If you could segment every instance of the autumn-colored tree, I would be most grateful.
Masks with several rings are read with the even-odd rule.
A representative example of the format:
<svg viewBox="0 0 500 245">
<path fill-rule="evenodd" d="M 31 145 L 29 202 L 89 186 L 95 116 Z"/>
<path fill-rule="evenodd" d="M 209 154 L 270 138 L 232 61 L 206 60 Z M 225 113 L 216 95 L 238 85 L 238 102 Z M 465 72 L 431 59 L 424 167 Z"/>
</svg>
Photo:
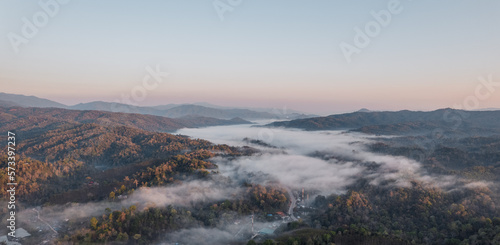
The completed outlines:
<svg viewBox="0 0 500 245">
<path fill-rule="evenodd" d="M 111 191 L 113 192 L 110 192 L 109 197 L 109 199 L 114 200 L 115 198 L 115 192 Z"/>
<path fill-rule="evenodd" d="M 98 220 L 94 217 L 92 217 L 90 221 L 90 223 L 91 227 L 95 230 L 97 230 Z"/>
</svg>

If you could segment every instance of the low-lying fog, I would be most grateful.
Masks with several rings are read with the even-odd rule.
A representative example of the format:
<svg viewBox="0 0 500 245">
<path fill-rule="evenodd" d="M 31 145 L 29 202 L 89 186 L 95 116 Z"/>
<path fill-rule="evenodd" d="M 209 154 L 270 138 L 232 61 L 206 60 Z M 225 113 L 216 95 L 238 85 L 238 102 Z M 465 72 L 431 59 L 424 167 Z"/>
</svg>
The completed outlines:
<svg viewBox="0 0 500 245">
<path fill-rule="evenodd" d="M 418 179 L 424 182 L 438 181 L 428 176 L 418 162 L 407 158 L 382 155 L 368 152 L 366 147 L 375 137 L 362 134 L 342 131 L 306 131 L 291 129 L 254 127 L 250 124 L 201 128 L 180 129 L 177 133 L 196 138 L 206 139 L 214 143 L 235 146 L 249 146 L 261 149 L 263 153 L 248 157 L 243 157 L 230 161 L 219 158 L 212 160 L 219 165 L 221 173 L 237 179 L 250 173 L 262 173 L 285 186 L 298 189 L 303 188 L 314 189 L 325 195 L 344 191 L 346 186 L 352 183 L 361 177 L 370 179 L 372 184 L 376 184 L 386 180 L 393 180 L 396 184 L 404 186 L 409 184 L 408 179 Z M 441 178 L 439 185 L 446 185 L 449 180 Z M 267 144 L 276 148 L 265 146 Z M 372 170 L 376 165 L 376 171 Z"/>
</svg>

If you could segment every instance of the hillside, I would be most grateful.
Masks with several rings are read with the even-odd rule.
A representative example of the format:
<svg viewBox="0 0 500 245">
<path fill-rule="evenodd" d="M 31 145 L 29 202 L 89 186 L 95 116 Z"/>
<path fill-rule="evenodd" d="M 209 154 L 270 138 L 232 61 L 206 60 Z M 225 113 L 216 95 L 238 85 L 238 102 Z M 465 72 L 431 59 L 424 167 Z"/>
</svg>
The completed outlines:
<svg viewBox="0 0 500 245">
<path fill-rule="evenodd" d="M 153 167 L 175 156 L 179 161 L 175 166 L 176 172 L 191 172 L 199 168 L 209 168 L 211 164 L 192 159 L 204 159 L 215 156 L 214 152 L 232 155 L 241 154 L 239 149 L 223 145 L 215 145 L 208 141 L 200 139 L 190 139 L 186 136 L 174 135 L 156 130 L 148 131 L 140 128 L 171 129 L 187 125 L 216 123 L 212 120 L 223 121 L 218 119 L 207 119 L 201 118 L 201 122 L 192 122 L 200 118 L 176 120 L 152 116 L 91 111 L 79 111 L 51 108 L 0 108 L 0 130 L 15 132 L 17 162 L 18 168 L 17 175 L 21 183 L 18 198 L 30 203 L 42 203 L 55 194 L 75 190 L 88 193 L 87 189 L 80 190 L 87 176 L 104 181 L 106 185 L 96 190 L 93 196 L 69 194 L 60 196 L 51 202 L 62 200 L 69 201 L 73 200 L 88 201 L 98 197 L 102 198 L 102 190 L 110 191 L 116 186 L 111 181 L 122 181 L 125 176 L 135 174 L 140 178 L 146 178 L 141 173 L 148 167 Z M 6 169 L 0 170 L 1 187 L 5 188 Z M 0 161 L 6 164 L 7 156 L 1 156 Z M 244 148 L 241 152 L 250 151 Z M 176 178 L 173 172 L 170 177 Z M 242 119 L 234 119 L 241 123 Z"/>
<path fill-rule="evenodd" d="M 196 139 L 164 133 L 150 132 L 128 127 L 106 127 L 94 124 L 77 124 L 75 125 L 60 125 L 51 130 L 35 134 L 22 131 L 16 131 L 16 151 L 21 154 L 18 158 L 17 178 L 20 183 L 17 198 L 31 204 L 41 204 L 49 200 L 49 203 L 84 202 L 106 198 L 108 193 L 114 189 L 119 188 L 126 175 L 133 177 L 126 186 L 136 186 L 132 180 L 139 179 L 142 186 L 166 184 L 181 177 L 178 173 L 183 173 L 193 177 L 197 176 L 196 170 L 215 167 L 211 163 L 202 161 L 218 154 L 231 155 L 237 155 L 252 151 L 221 145 L 215 145 L 205 140 Z M 5 189 L 7 181 L 6 169 L 0 169 L 0 187 Z M 100 182 L 101 186 L 89 189 L 89 179 Z M 7 164 L 7 157 L 1 156 L 0 160 L 1 164 Z M 164 164 L 161 171 L 151 171 Z M 0 208 L 0 215 L 4 212 Z M 37 127 L 35 122 L 32 127 Z M 155 175 L 161 175 L 159 179 Z M 2 197 L 7 195 L 3 192 Z"/>
<path fill-rule="evenodd" d="M 358 112 L 320 117 L 293 120 L 289 121 L 276 122 L 266 125 L 270 127 L 280 127 L 297 128 L 307 130 L 335 130 L 350 129 L 366 133 L 377 134 L 393 134 L 395 135 L 428 132 L 433 129 L 441 129 L 445 131 L 459 131 L 468 133 L 495 132 L 500 132 L 500 125 L 497 123 L 500 119 L 500 111 L 466 111 L 450 109 L 441 109 L 428 112 L 406 110 L 393 112 Z"/>
<path fill-rule="evenodd" d="M 44 108 L 49 107 L 62 108 L 66 108 L 67 106 L 63 104 L 59 103 L 46 99 L 40 98 L 33 96 L 28 96 L 15 94 L 11 94 L 0 92 L 0 100 L 3 101 L 7 102 L 11 102 L 10 106 L 11 105 L 21 106 L 26 107 L 39 107 Z"/>
<path fill-rule="evenodd" d="M 227 125 L 251 123 L 240 119 L 229 120 L 201 117 L 195 117 L 175 119 L 157 116 L 136 114 L 99 111 L 83 111 L 52 108 L 28 108 L 16 107 L 4 108 L 0 107 L 0 129 L 4 130 L 15 129 L 23 131 L 28 131 L 42 129 L 46 128 L 49 129 L 62 124 L 91 123 L 107 126 L 124 126 L 151 131 L 166 132 L 172 132 L 178 129 L 183 128 L 203 127 L 221 125 Z"/>
<path fill-rule="evenodd" d="M 257 112 L 245 109 L 222 109 L 210 108 L 202 106 L 196 105 L 182 105 L 166 110 L 164 113 L 165 116 L 175 118 L 191 115 L 205 116 L 208 117 L 225 118 L 227 119 L 237 117 L 248 119 L 267 119 L 276 118 L 276 116 L 270 113 L 264 112 Z"/>
<path fill-rule="evenodd" d="M 76 104 L 78 105 L 69 106 L 68 109 L 79 110 L 94 110 L 112 112 L 134 113 L 139 114 L 151 115 L 162 116 L 163 111 L 150 107 L 145 107 L 129 105 L 118 103 L 111 102 L 93 101 L 95 102 L 84 103 Z"/>
<path fill-rule="evenodd" d="M 15 106 L 19 107 L 20 105 L 14 102 L 10 101 L 0 100 L 0 107 L 17 107 Z"/>
<path fill-rule="evenodd" d="M 5 132 L 10 131 L 16 131 L 19 150 L 28 156 L 44 161 L 58 161 L 66 159 L 74 159 L 95 165 L 112 166 L 119 164 L 126 164 L 152 158 L 161 158 L 184 151 L 210 145 L 207 141 L 197 140 L 189 140 L 188 138 L 159 132 L 173 131 L 180 128 L 216 125 L 229 125 L 249 122 L 240 119 L 228 120 L 194 117 L 190 118 L 176 119 L 145 115 L 94 111 L 80 111 L 52 108 L 27 108 L 16 107 L 12 108 L 0 108 L 0 130 Z"/>
<path fill-rule="evenodd" d="M 310 116 L 291 110 L 285 112 L 262 108 L 250 109 L 233 108 L 218 106 L 206 103 L 188 104 L 173 104 L 154 106 L 137 106 L 120 103 L 97 101 L 85 103 L 81 103 L 71 106 L 64 105 L 47 99 L 44 99 L 33 96 L 29 96 L 14 94 L 0 93 L 0 106 L 5 107 L 30 107 L 45 108 L 49 107 L 76 110 L 82 110 L 86 111 L 91 110 L 111 112 L 131 113 L 175 118 L 190 117 L 201 117 L 223 119 L 241 118 L 247 120 L 270 119 L 290 119 L 305 118 Z"/>
<path fill-rule="evenodd" d="M 72 106 L 68 108 L 79 110 L 96 110 L 116 112 L 136 113 L 143 114 L 161 116 L 172 118 L 179 118 L 189 116 L 209 117 L 221 119 L 231 119 L 237 117 L 248 120 L 267 119 L 294 118 L 303 118 L 307 117 L 306 115 L 297 113 L 287 113 L 282 115 L 265 111 L 257 111 L 248 109 L 213 107 L 191 104 L 171 105 L 147 107 L 134 106 L 117 103 L 113 103 L 97 101 L 95 102 L 83 103 Z"/>
</svg>

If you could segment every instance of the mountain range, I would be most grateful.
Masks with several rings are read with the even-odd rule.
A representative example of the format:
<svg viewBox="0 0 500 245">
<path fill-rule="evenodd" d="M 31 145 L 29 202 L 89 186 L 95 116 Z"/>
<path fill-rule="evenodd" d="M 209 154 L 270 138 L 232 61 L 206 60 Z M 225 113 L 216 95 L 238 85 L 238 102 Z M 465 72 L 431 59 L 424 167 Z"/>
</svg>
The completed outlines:
<svg viewBox="0 0 500 245">
<path fill-rule="evenodd" d="M 500 110 L 493 109 L 474 111 L 457 110 L 448 108 L 431 111 L 372 111 L 364 108 L 358 111 L 351 113 L 338 114 L 321 117 L 303 114 L 290 110 L 281 113 L 274 110 L 262 108 L 234 108 L 212 105 L 207 103 L 185 104 L 173 104 L 144 107 L 108 102 L 97 101 L 69 106 L 49 100 L 31 96 L 0 93 L 0 108 L 22 107 L 15 110 L 2 110 L 0 118 L 9 118 L 23 116 L 30 116 L 35 118 L 52 116 L 51 120 L 58 120 L 95 123 L 103 125 L 118 125 L 134 127 L 140 129 L 163 132 L 171 132 L 184 127 L 199 127 L 251 123 L 246 120 L 271 119 L 290 119 L 286 121 L 277 121 L 264 126 L 271 127 L 284 127 L 308 130 L 349 130 L 372 134 L 395 135 L 408 135 L 439 130 L 442 133 L 452 133 L 456 136 L 461 135 L 481 135 L 494 133 L 500 133 L 500 125 L 496 122 L 500 121 Z"/>
<path fill-rule="evenodd" d="M 70 106 L 59 103 L 46 99 L 30 96 L 4 93 L 0 93 L 0 106 L 7 107 L 17 106 L 24 107 L 38 107 L 45 108 L 49 107 L 76 110 L 95 110 L 113 112 L 133 113 L 158 116 L 173 118 L 192 117 L 208 117 L 220 119 L 228 119 L 239 118 L 247 120 L 278 119 L 294 119 L 311 117 L 316 115 L 309 115 L 292 110 L 288 110 L 282 111 L 265 108 L 255 108 L 251 109 L 245 108 L 236 108 L 217 106 L 206 103 L 186 104 L 172 104 L 156 106 L 137 106 L 111 102 L 96 101 L 87 103 L 82 103 Z"/>
<path fill-rule="evenodd" d="M 307 130 L 349 130 L 372 134 L 398 135 L 413 134 L 436 131 L 469 134 L 475 134 L 479 135 L 483 134 L 500 133 L 500 110 L 478 111 L 469 111 L 446 108 L 428 112 L 403 110 L 401 111 L 371 111 L 363 110 L 357 112 L 319 117 L 276 122 L 271 123 L 265 126 L 272 127 L 278 127 L 297 128 Z"/>
<path fill-rule="evenodd" d="M 159 132 L 172 132 L 181 128 L 190 128 L 212 126 L 241 124 L 252 123 L 239 118 L 229 120 L 196 116 L 180 118 L 169 118 L 157 116 L 128 113 L 109 112 L 96 110 L 88 111 L 71 110 L 58 108 L 37 108 L 31 107 L 27 108 L 21 107 L 0 107 L 0 129 L 5 131 L 15 129 L 19 131 L 42 130 L 48 130 L 65 124 L 70 125 L 86 123 L 96 124 L 104 126 L 125 126 L 145 130 Z"/>
</svg>

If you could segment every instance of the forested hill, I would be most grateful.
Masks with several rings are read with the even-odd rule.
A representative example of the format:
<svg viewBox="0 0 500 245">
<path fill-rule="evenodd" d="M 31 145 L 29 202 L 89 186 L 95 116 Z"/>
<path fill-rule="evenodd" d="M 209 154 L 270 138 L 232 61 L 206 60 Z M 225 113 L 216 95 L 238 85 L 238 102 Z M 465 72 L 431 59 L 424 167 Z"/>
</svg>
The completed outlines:
<svg viewBox="0 0 500 245">
<path fill-rule="evenodd" d="M 151 131 L 164 132 L 172 132 L 181 128 L 187 128 L 211 126 L 240 124 L 251 123 L 238 118 L 227 120 L 205 117 L 193 117 L 179 118 L 175 119 L 157 116 L 137 114 L 97 111 L 87 111 L 71 110 L 56 108 L 34 108 L 12 107 L 8 108 L 0 107 L 0 129 L 4 131 L 11 130 L 26 131 L 28 132 L 33 130 L 37 131 L 51 129 L 64 124 L 71 124 L 92 123 L 105 126 L 124 126 Z"/>
<path fill-rule="evenodd" d="M 194 124 L 186 124 L 192 119 L 178 120 L 152 116 L 92 111 L 77 111 L 49 108 L 0 108 L 0 130 L 4 132 L 10 131 L 15 132 L 17 168 L 16 176 L 20 183 L 18 198 L 31 204 L 42 204 L 47 200 L 64 202 L 98 200 L 115 188 L 119 188 L 125 176 L 137 175 L 136 179 L 145 186 L 149 183 L 171 183 L 180 172 L 195 178 L 198 170 L 212 167 L 211 163 L 202 161 L 217 155 L 238 155 L 253 151 L 249 148 L 237 148 L 224 145 L 215 145 L 208 141 L 200 139 L 191 139 L 185 136 L 161 132 L 148 131 L 140 128 L 164 129 L 168 127 L 172 129 Z M 85 182 L 88 177 L 103 183 L 102 188 L 96 188 L 92 197 L 88 197 Z M 6 168 L 0 171 L 0 187 L 6 189 L 7 175 Z M 166 162 L 168 171 L 162 168 L 161 173 L 152 171 Z M 161 175 L 161 179 L 149 180 L 154 173 Z M 0 160 L 1 164 L 7 164 L 7 156 L 2 156 Z M 0 209 L 0 216 L 5 213 L 7 209 Z M 138 186 L 129 182 L 130 186 Z M 225 121 L 215 119 L 215 122 Z M 6 196 L 7 191 L 2 196 Z"/>
<path fill-rule="evenodd" d="M 155 106 L 137 106 L 113 102 L 93 101 L 95 102 L 82 103 L 70 106 L 46 99 L 30 96 L 4 93 L 0 92 L 0 107 L 16 107 L 57 108 L 64 109 L 89 111 L 89 110 L 113 112 L 123 112 L 137 114 L 149 115 L 173 118 L 182 118 L 187 116 L 192 117 L 205 117 L 223 119 L 242 118 L 246 120 L 287 118 L 292 119 L 312 117 L 310 116 L 297 111 L 289 110 L 279 110 L 263 108 L 248 109 L 244 108 L 223 107 L 205 103 L 197 104 L 171 104 Z"/>
<path fill-rule="evenodd" d="M 195 150 L 201 147 L 209 150 L 211 143 L 203 140 L 191 140 L 186 137 L 162 133 L 157 131 L 172 131 L 180 128 L 187 127 L 241 123 L 246 121 L 237 118 L 233 121 L 198 117 L 179 119 L 173 119 L 155 116 L 97 111 L 80 111 L 52 108 L 0 108 L 0 130 L 4 132 L 11 131 L 15 132 L 18 150 L 27 156 L 44 161 L 57 161 L 67 159 L 81 160 L 94 165 L 107 166 L 122 165 L 154 158 L 162 158 L 185 151 Z"/>
<path fill-rule="evenodd" d="M 148 167 L 153 167 L 176 156 L 186 158 L 175 166 L 183 172 L 193 172 L 196 168 L 207 168 L 210 164 L 206 163 L 202 166 L 197 166 L 197 160 L 190 156 L 194 154 L 203 159 L 214 156 L 213 152 L 224 152 L 224 154 L 239 154 L 238 149 L 224 145 L 215 145 L 205 140 L 197 139 L 190 139 L 184 136 L 153 132 L 121 126 L 117 127 L 106 127 L 95 124 L 67 124 L 44 132 L 34 133 L 16 132 L 17 163 L 19 168 L 16 175 L 20 182 L 21 193 L 18 197 L 30 203 L 43 203 L 54 194 L 81 188 L 86 176 L 110 183 L 123 180 L 125 176 L 144 171 L 149 171 Z M 7 181 L 6 169 L 1 169 L 0 174 L 0 187 L 5 188 Z M 82 201 L 80 197 L 71 196 L 59 196 L 68 202 L 73 198 Z M 7 157 L 2 156 L 0 160 L 1 164 L 7 164 Z M 41 187 L 49 188 L 39 193 Z M 0 215 L 6 211 L 0 209 Z M 6 192 L 1 195 L 6 196 Z"/>
<path fill-rule="evenodd" d="M 276 122 L 266 125 L 272 127 L 280 127 L 297 128 L 307 130 L 329 130 L 352 129 L 366 133 L 401 134 L 418 132 L 439 128 L 445 130 L 453 130 L 472 131 L 475 133 L 479 133 L 484 130 L 490 132 L 500 132 L 500 111 L 468 111 L 449 109 L 441 109 L 428 112 L 406 110 L 393 112 L 388 111 L 378 112 L 359 112 L 304 119 L 300 119 L 288 121 Z"/>
</svg>

